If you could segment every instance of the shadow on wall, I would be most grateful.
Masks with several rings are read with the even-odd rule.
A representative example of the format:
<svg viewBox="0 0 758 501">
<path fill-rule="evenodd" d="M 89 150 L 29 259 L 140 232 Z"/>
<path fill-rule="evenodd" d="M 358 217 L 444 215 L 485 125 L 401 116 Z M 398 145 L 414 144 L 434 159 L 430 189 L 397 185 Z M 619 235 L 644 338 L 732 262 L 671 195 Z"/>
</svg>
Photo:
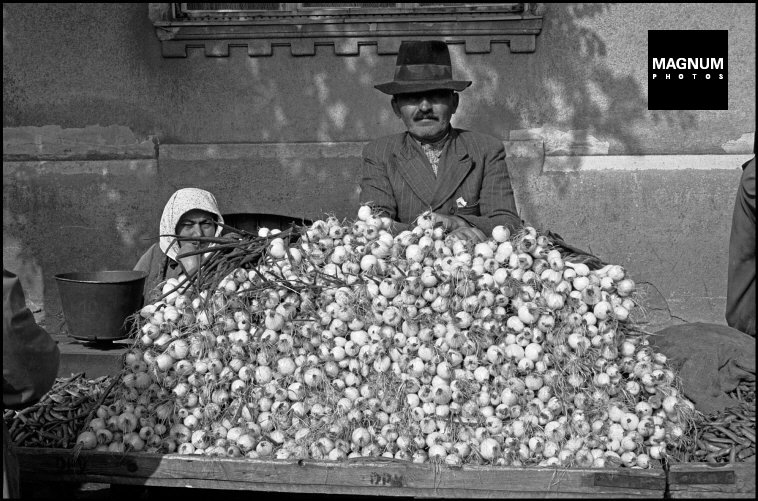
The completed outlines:
<svg viewBox="0 0 758 501">
<path fill-rule="evenodd" d="M 617 6 L 607 3 L 578 5 L 564 4 L 549 4 L 542 32 L 538 39 L 536 64 L 526 64 L 528 81 L 521 88 L 528 93 L 516 107 L 509 107 L 509 112 L 515 115 L 511 129 L 527 129 L 545 127 L 537 133 L 543 136 L 546 155 L 633 154 L 643 152 L 645 148 L 636 132 L 639 127 L 664 122 L 670 127 L 688 130 L 697 127 L 697 116 L 691 111 L 648 111 L 647 89 L 640 84 L 641 76 L 631 74 L 632 69 L 647 68 L 647 46 L 624 47 L 631 60 L 625 65 L 613 67 L 609 61 L 608 47 L 602 36 L 586 26 L 593 20 L 607 14 Z M 564 196 L 572 177 L 564 175 L 550 175 L 551 180 L 559 197 Z M 534 201 L 525 197 L 524 203 L 530 204 Z M 613 61 L 620 59 L 617 53 Z M 646 42 L 646 31 L 642 38 Z"/>
<path fill-rule="evenodd" d="M 614 4 L 573 5 L 569 4 L 549 4 L 535 53 L 514 54 L 502 44 L 493 44 L 491 54 L 465 54 L 463 45 L 453 43 L 450 47 L 455 77 L 474 81 L 473 85 L 461 94 L 461 105 L 454 119 L 455 126 L 480 131 L 504 139 L 542 139 L 547 155 L 640 154 L 648 147 L 640 133 L 662 123 L 669 129 L 692 130 L 697 129 L 697 114 L 687 111 L 648 111 L 645 85 L 647 60 L 647 31 L 640 32 L 618 25 L 618 33 L 628 32 L 638 46 L 621 46 L 618 35 L 613 39 L 615 53 L 610 58 L 606 32 L 591 27 L 602 26 L 603 16 L 615 20 L 621 18 L 613 10 L 621 7 Z M 256 113 L 268 118 L 259 127 L 267 141 L 286 141 L 288 136 L 310 137 L 319 142 L 344 141 L 346 137 L 367 140 L 402 130 L 402 123 L 390 110 L 389 97 L 374 89 L 372 85 L 390 80 L 394 72 L 395 55 L 378 56 L 375 47 L 362 47 L 360 57 L 330 56 L 340 62 L 337 72 L 303 63 L 298 71 L 298 60 L 276 51 L 270 59 L 248 58 L 249 81 L 256 94 Z M 558 198 L 566 196 L 571 176 L 549 175 Z M 529 190 L 521 190 L 520 205 L 534 207 L 537 202 Z M 333 50 L 329 47 L 319 47 L 317 57 Z M 289 167 L 292 160 L 281 157 L 282 167 Z M 231 117 L 245 123 L 236 110 Z M 295 86 L 302 93 L 298 96 L 291 92 Z"/>
<path fill-rule="evenodd" d="M 105 177 L 99 182 L 93 183 L 91 177 L 51 174 L 42 179 L 38 177 L 33 183 L 25 183 L 23 172 L 16 171 L 14 182 L 4 184 L 3 196 L 4 208 L 3 236 L 18 241 L 20 251 L 9 257 L 8 265 L 20 270 L 38 269 L 37 273 L 26 275 L 23 286 L 38 279 L 43 281 L 42 287 L 32 290 L 32 298 L 44 304 L 44 319 L 41 323 L 52 332 L 60 332 L 63 319 L 55 275 L 61 273 L 132 269 L 139 256 L 158 238 L 153 236 L 157 219 L 146 221 L 145 213 L 159 213 L 166 200 L 157 200 L 149 184 L 135 187 L 135 181 L 124 176 Z M 44 290 L 44 297 L 34 297 Z"/>
<path fill-rule="evenodd" d="M 391 113 L 389 98 L 372 87 L 393 77 L 395 56 L 378 56 L 375 47 L 363 47 L 359 57 L 334 56 L 332 47 L 319 47 L 314 58 L 291 57 L 288 47 L 276 47 L 271 57 L 251 58 L 243 47 L 233 47 L 226 58 L 206 57 L 201 49 L 191 49 L 186 59 L 163 59 L 144 4 L 102 4 L 94 11 L 85 4 L 37 7 L 30 3 L 21 7 L 3 6 L 10 11 L 8 45 L 4 43 L 3 82 L 4 127 L 54 123 L 66 128 L 98 123 L 123 125 L 140 134 L 156 134 L 162 143 L 283 143 L 363 141 L 402 130 L 402 122 Z M 688 131 L 697 127 L 697 116 L 691 112 L 648 111 L 644 78 L 628 69 L 646 67 L 646 46 L 620 48 L 633 59 L 625 71 L 615 53 L 609 58 L 606 35 L 587 26 L 604 26 L 598 20 L 622 7 L 617 4 L 549 4 L 535 54 L 514 54 L 501 44 L 494 44 L 490 55 L 465 54 L 462 45 L 451 45 L 455 76 L 475 82 L 464 93 L 455 124 L 508 140 L 516 130 L 543 140 L 547 154 L 593 154 L 601 142 L 610 154 L 643 153 L 648 146 L 638 131 L 659 124 Z M 44 268 L 47 294 L 58 294 L 52 276 L 56 273 L 131 266 L 152 241 L 143 239 L 154 235 L 163 205 L 174 190 L 187 185 L 181 180 L 160 178 L 129 185 L 126 179 L 105 178 L 105 192 L 88 177 L 65 175 L 27 181 L 19 177 L 4 187 L 4 208 L 11 212 L 5 227 Z M 537 177 L 514 172 L 518 204 L 536 226 L 545 227 L 566 200 L 575 177 L 556 172 Z M 357 183 L 358 158 L 352 154 L 340 159 L 323 156 L 323 164 L 345 163 L 332 177 L 312 176 L 301 158 L 279 153 L 270 162 L 283 168 L 267 181 L 272 188 L 303 176 L 314 186 Z M 301 200 L 284 199 L 283 190 L 268 196 L 276 203 L 301 204 Z M 224 210 L 233 211 L 223 193 L 213 190 Z M 48 27 L 66 26 L 37 37 L 37 25 Z M 107 188 L 123 195 L 119 202 L 108 199 Z M 56 49 L 64 44 L 68 49 L 61 58 Z M 99 23 L 114 29 L 90 29 Z M 105 58 L 91 47 L 104 48 Z M 618 33 L 631 32 L 623 26 L 618 26 Z M 357 202 L 355 192 L 344 195 Z M 240 165 L 248 159 L 233 158 Z M 77 257 L 73 263 L 64 253 Z"/>
<path fill-rule="evenodd" d="M 597 19 L 619 7 L 612 4 L 549 4 L 541 34 L 537 38 L 537 51 L 532 54 L 509 54 L 505 61 L 515 69 L 511 72 L 503 72 L 502 83 L 487 75 L 493 73 L 486 62 L 469 65 L 468 78 L 475 81 L 472 92 L 477 92 L 477 82 L 483 82 L 487 92 L 466 109 L 465 121 L 471 124 L 472 129 L 493 133 L 506 139 L 543 139 L 546 155 L 640 154 L 647 148 L 639 131 L 663 122 L 670 128 L 689 130 L 697 128 L 697 116 L 692 111 L 648 111 L 647 90 L 641 82 L 646 77 L 647 57 L 647 30 L 638 35 L 640 45 L 620 48 L 616 43 L 614 50 L 624 50 L 631 60 L 619 66 L 619 53 L 610 58 L 604 36 L 586 26 L 598 25 Z M 562 173 L 547 174 L 559 199 L 563 199 L 573 178 Z M 539 213 L 533 190 L 525 189 L 519 193 L 519 204 L 534 216 Z M 487 106 L 495 106 L 499 112 L 496 116 L 486 113 Z M 625 27 L 619 26 L 618 31 L 623 32 Z"/>
<path fill-rule="evenodd" d="M 163 58 L 145 4 L 109 4 L 93 9 L 86 4 L 35 7 L 31 4 L 23 7 L 4 6 L 4 25 L 9 43 L 4 45 L 4 121 L 5 125 L 56 124 L 71 128 L 93 123 L 124 125 L 139 135 L 157 135 L 161 143 L 274 143 L 363 141 L 402 130 L 402 122 L 393 115 L 387 97 L 372 86 L 393 78 L 395 55 L 377 55 L 376 46 L 362 46 L 360 56 L 335 56 L 332 46 L 317 46 L 315 56 L 292 57 L 288 46 L 274 47 L 273 56 L 249 57 L 245 47 L 230 47 L 229 57 L 207 57 L 202 48 L 189 48 L 187 58 Z M 589 135 L 607 143 L 613 154 L 638 153 L 644 150 L 634 127 L 659 124 L 690 129 L 695 126 L 695 115 L 687 112 L 648 112 L 642 77 L 629 72 L 646 66 L 646 36 L 625 25 L 610 32 L 602 22 L 619 22 L 618 10 L 630 8 L 616 4 L 548 4 L 535 53 L 514 54 L 503 44 L 493 44 L 490 54 L 465 54 L 462 44 L 450 45 L 456 74 L 475 83 L 462 94 L 462 103 L 455 123 L 508 140 L 512 131 L 541 128 L 549 152 L 568 140 L 590 142 Z M 640 47 L 624 47 L 620 40 L 625 35 Z M 69 48 L 63 57 L 53 56 L 62 43 Z M 620 66 L 622 52 L 631 59 L 628 69 Z M 610 58 L 605 38 L 615 45 Z M 46 27 L 45 37 L 38 37 L 38 26 Z M 566 131 L 577 131 L 567 139 Z"/>
<path fill-rule="evenodd" d="M 162 122 L 172 122 L 171 110 L 175 105 L 165 95 L 173 90 L 169 83 L 175 79 L 166 73 L 154 27 L 148 18 L 148 5 L 141 3 L 115 3 L 103 4 L 81 3 L 5 3 L 3 7 L 3 126 L 8 127 L 55 124 L 67 129 L 98 124 L 104 126 L 115 124 L 129 127 L 138 136 L 147 137 L 165 129 Z"/>
</svg>

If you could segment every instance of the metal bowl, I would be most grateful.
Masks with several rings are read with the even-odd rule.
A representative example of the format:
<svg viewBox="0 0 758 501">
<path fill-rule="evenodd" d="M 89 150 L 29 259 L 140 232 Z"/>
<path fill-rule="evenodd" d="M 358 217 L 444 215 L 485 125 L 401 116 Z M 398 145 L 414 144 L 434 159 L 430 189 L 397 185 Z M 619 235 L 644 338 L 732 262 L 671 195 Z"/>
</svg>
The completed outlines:
<svg viewBox="0 0 758 501">
<path fill-rule="evenodd" d="M 59 290 L 63 312 L 70 335 L 75 339 L 92 342 L 113 341 L 127 337 L 130 327 L 124 321 L 142 306 L 142 294 L 147 271 L 124 271 L 76 272 L 55 275 Z"/>
</svg>

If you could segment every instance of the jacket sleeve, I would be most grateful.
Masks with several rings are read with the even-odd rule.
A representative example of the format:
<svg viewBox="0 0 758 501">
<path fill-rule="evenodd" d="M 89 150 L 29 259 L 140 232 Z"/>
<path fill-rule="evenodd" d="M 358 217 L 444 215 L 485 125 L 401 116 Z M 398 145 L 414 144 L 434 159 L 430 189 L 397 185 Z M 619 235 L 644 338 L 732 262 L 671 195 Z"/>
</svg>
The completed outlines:
<svg viewBox="0 0 758 501">
<path fill-rule="evenodd" d="M 471 225 L 481 230 L 489 238 L 494 228 L 499 225 L 507 227 L 513 232 L 524 225 L 518 215 L 513 191 L 506 161 L 506 155 L 504 146 L 501 141 L 493 140 L 497 143 L 488 148 L 482 147 L 483 154 L 484 171 L 479 199 L 480 207 L 480 216 L 462 215 L 460 216 Z"/>
<path fill-rule="evenodd" d="M 137 271 L 142 271 L 149 272 L 151 268 L 152 263 L 153 251 L 153 246 L 151 246 L 139 259 L 132 270 Z"/>
<path fill-rule="evenodd" d="M 387 175 L 386 154 L 381 155 L 379 150 L 383 149 L 376 143 L 370 143 L 363 149 L 362 162 L 362 171 L 360 201 L 361 205 L 369 205 L 377 211 L 394 220 L 397 216 L 397 207 L 392 186 Z"/>
<path fill-rule="evenodd" d="M 160 281 L 160 268 L 162 263 L 156 257 L 156 252 L 162 252 L 157 244 L 153 244 L 140 258 L 132 270 L 137 271 L 143 271 L 148 273 L 143 286 L 143 304 L 148 304 L 151 293 Z"/>
<path fill-rule="evenodd" d="M 391 229 L 393 235 L 409 229 L 411 225 L 407 223 L 401 223 L 398 219 L 396 198 L 387 173 L 388 145 L 382 145 L 379 141 L 368 144 L 363 150 L 362 161 L 362 169 L 360 201 L 360 205 L 369 205 L 382 215 L 391 218 L 394 222 Z"/>
<path fill-rule="evenodd" d="M 27 407 L 37 402 L 52 386 L 56 378 L 59 365 L 59 349 L 57 344 L 47 332 L 37 324 L 30 310 L 26 307 L 24 294 L 18 276 L 4 269 L 3 274 L 3 404 L 5 408 L 18 409 Z"/>
<path fill-rule="evenodd" d="M 755 158 L 745 164 L 734 205 L 730 237 L 727 287 L 726 318 L 728 325 L 752 336 L 756 335 L 756 260 L 755 256 L 756 242 L 756 225 Z"/>
</svg>

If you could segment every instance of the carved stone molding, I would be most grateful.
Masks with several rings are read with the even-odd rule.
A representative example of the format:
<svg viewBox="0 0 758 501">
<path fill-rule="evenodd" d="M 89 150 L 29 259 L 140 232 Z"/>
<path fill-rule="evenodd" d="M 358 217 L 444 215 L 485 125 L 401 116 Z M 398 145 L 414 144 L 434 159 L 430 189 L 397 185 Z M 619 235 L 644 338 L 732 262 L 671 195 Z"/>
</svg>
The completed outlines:
<svg viewBox="0 0 758 501">
<path fill-rule="evenodd" d="M 335 55 L 359 55 L 361 46 L 376 45 L 378 54 L 387 55 L 396 54 L 401 40 L 442 39 L 451 44 L 464 44 L 466 53 L 478 54 L 490 52 L 492 43 L 506 43 L 512 52 L 527 53 L 536 51 L 536 37 L 542 29 L 543 4 L 510 4 L 500 12 L 496 10 L 476 11 L 462 7 L 447 7 L 428 12 L 412 11 L 401 13 L 352 13 L 337 15 L 286 15 L 231 18 L 189 18 L 178 16 L 176 4 L 150 4 L 149 12 L 165 57 L 187 57 L 187 48 L 201 48 L 208 57 L 228 57 L 230 47 L 244 47 L 250 57 L 271 56 L 274 47 L 289 47 L 293 56 L 315 56 L 316 46 L 332 46 Z"/>
</svg>

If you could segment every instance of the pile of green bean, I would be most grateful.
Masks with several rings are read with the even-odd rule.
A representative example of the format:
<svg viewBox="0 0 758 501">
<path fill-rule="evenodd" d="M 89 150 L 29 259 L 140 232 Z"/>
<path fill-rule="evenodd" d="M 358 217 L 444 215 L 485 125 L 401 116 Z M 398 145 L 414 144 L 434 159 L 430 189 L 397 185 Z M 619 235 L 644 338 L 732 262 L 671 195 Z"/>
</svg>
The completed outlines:
<svg viewBox="0 0 758 501">
<path fill-rule="evenodd" d="M 83 372 L 70 378 L 58 378 L 51 389 L 39 402 L 20 411 L 8 410 L 4 411 L 4 421 L 9 431 L 11 439 L 16 446 L 33 447 L 68 448 L 74 445 L 78 434 L 97 408 L 104 403 L 113 383 L 117 379 L 107 375 L 90 381 L 85 378 Z"/>
<path fill-rule="evenodd" d="M 739 401 L 740 405 L 728 409 L 718 415 L 706 417 L 698 426 L 697 443 L 697 448 L 691 456 L 689 461 L 714 463 L 754 461 L 756 449 L 755 396 L 755 381 L 749 383 L 743 382 L 729 395 Z"/>
</svg>

